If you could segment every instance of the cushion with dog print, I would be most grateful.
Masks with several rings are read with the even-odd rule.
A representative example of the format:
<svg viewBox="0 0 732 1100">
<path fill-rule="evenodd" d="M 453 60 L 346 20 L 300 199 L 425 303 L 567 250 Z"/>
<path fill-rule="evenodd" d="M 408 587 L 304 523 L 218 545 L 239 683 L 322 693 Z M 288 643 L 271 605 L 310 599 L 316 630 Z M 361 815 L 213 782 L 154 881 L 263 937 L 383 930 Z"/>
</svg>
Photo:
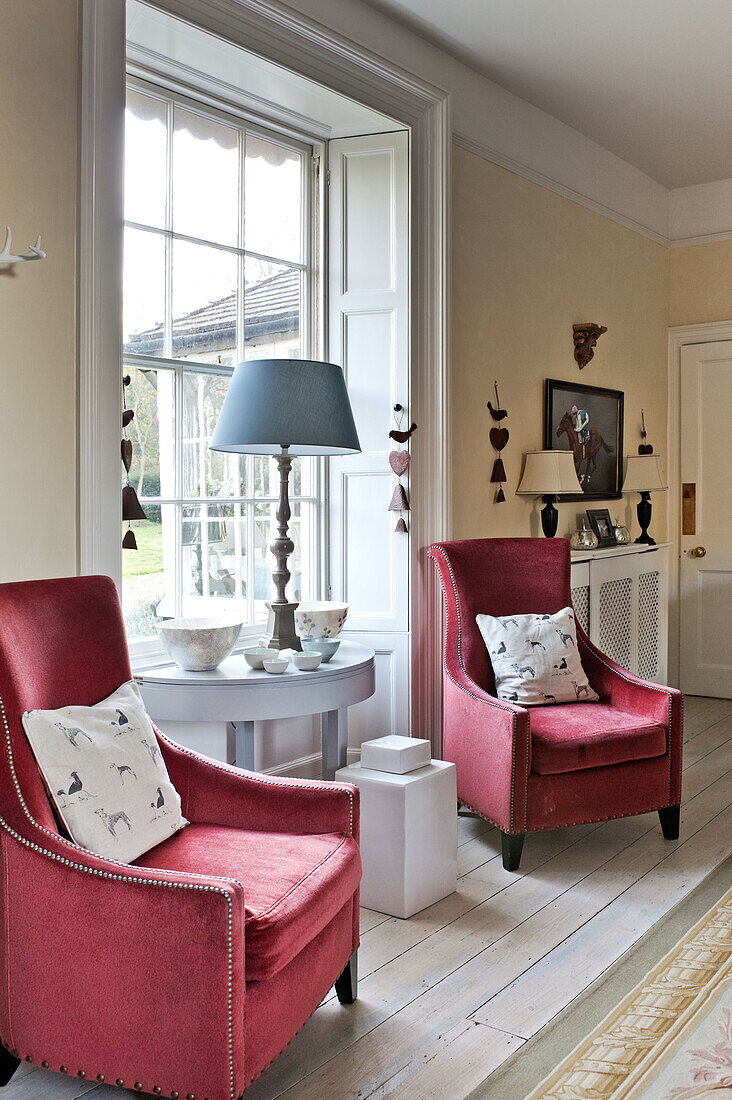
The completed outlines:
<svg viewBox="0 0 732 1100">
<path fill-rule="evenodd" d="M 571 607 L 566 607 L 554 614 L 532 614 L 495 616 L 477 614 L 476 621 L 486 646 L 494 672 L 497 698 L 525 706 L 581 701 L 594 702 L 599 698 L 589 683 L 578 652 L 574 613 Z"/>
<path fill-rule="evenodd" d="M 182 817 L 180 797 L 170 780 L 151 721 L 146 712 L 137 684 L 130 680 L 94 706 L 70 706 L 55 710 L 33 710 L 22 714 L 23 726 L 59 816 L 75 843 L 103 857 L 129 863 L 189 823 Z"/>
</svg>

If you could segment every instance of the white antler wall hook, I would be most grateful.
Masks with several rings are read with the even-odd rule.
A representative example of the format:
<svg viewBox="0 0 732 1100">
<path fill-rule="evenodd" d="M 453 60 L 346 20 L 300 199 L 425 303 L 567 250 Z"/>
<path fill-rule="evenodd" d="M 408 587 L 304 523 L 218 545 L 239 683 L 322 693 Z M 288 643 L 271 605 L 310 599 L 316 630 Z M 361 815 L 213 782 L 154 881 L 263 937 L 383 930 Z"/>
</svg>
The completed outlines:
<svg viewBox="0 0 732 1100">
<path fill-rule="evenodd" d="M 29 247 L 29 251 L 25 253 L 15 254 L 12 253 L 12 236 L 10 227 L 6 227 L 6 236 L 4 245 L 0 255 L 0 264 L 13 264 L 18 262 L 45 259 L 47 254 L 40 249 L 41 239 L 40 234 L 37 238 L 35 244 Z"/>
</svg>

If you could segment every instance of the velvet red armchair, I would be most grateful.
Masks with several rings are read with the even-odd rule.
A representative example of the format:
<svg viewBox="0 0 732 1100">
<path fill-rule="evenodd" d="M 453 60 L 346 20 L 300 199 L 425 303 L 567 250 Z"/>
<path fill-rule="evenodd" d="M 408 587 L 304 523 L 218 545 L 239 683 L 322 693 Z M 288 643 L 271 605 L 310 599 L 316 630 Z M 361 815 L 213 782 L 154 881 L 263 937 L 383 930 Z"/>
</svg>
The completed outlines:
<svg viewBox="0 0 732 1100">
<path fill-rule="evenodd" d="M 97 703 L 131 676 L 119 601 L 112 581 L 101 576 L 0 585 L 0 1035 L 0 1084 L 6 1084 L 21 1059 L 68 1074 L 183 1100 L 235 1100 L 293 1037 L 333 985 L 344 1004 L 355 998 L 359 906 L 358 791 L 349 785 L 268 778 L 205 759 L 159 735 L 160 747 L 190 824 L 131 865 L 103 859 L 79 847 L 62 835 L 20 721 L 25 710 Z"/>
<path fill-rule="evenodd" d="M 596 703 L 572 703 L 524 708 L 496 698 L 492 667 L 475 615 L 552 614 L 571 604 L 569 543 L 563 539 L 537 539 L 483 539 L 437 543 L 428 548 L 442 581 L 445 613 L 443 679 L 443 757 L 456 764 L 459 801 L 498 827 L 502 834 L 503 865 L 509 870 L 518 869 L 525 833 L 638 814 L 658 810 L 664 837 L 678 838 L 681 785 L 683 699 L 679 691 L 638 679 L 598 651 L 577 623 L 578 646 L 589 681 L 601 699 Z"/>
</svg>

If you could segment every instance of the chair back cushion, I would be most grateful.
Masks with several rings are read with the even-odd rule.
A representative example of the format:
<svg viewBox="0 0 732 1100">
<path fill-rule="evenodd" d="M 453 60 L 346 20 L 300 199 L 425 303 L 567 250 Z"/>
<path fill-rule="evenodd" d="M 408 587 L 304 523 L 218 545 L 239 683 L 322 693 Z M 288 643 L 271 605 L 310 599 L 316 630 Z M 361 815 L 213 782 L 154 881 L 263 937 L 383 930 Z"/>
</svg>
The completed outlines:
<svg viewBox="0 0 732 1100">
<path fill-rule="evenodd" d="M 440 572 L 444 589 L 447 614 L 447 645 L 456 647 L 462 666 L 469 677 L 482 688 L 493 693 L 495 688 L 492 666 L 476 622 L 476 615 L 553 614 L 571 604 L 570 571 L 570 548 L 567 540 L 543 538 L 497 538 L 444 542 L 430 546 L 430 552 Z"/>
<path fill-rule="evenodd" d="M 18 795 L 22 797 L 31 816 L 44 827 L 58 831 L 43 781 L 22 726 L 22 713 L 37 709 L 54 709 L 71 705 L 91 705 L 110 695 L 132 675 L 118 595 L 112 579 L 101 576 L 92 576 L 0 584 L 0 694 L 2 727 L 0 733 L 0 814 L 22 825 L 23 817 L 18 815 Z"/>
</svg>

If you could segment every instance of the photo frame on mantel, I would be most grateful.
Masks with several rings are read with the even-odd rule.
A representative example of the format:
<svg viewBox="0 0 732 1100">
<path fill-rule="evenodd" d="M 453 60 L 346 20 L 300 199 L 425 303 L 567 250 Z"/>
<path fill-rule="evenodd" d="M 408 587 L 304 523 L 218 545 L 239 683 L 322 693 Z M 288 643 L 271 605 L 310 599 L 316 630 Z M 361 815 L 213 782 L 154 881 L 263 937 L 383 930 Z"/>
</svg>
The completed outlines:
<svg viewBox="0 0 732 1100">
<path fill-rule="evenodd" d="M 582 494 L 562 496 L 562 501 L 599 500 L 619 499 L 621 495 L 623 450 L 624 393 L 619 391 L 553 379 L 545 379 L 545 396 L 544 450 L 569 450 L 573 452 L 576 472 L 583 490 Z"/>
</svg>

